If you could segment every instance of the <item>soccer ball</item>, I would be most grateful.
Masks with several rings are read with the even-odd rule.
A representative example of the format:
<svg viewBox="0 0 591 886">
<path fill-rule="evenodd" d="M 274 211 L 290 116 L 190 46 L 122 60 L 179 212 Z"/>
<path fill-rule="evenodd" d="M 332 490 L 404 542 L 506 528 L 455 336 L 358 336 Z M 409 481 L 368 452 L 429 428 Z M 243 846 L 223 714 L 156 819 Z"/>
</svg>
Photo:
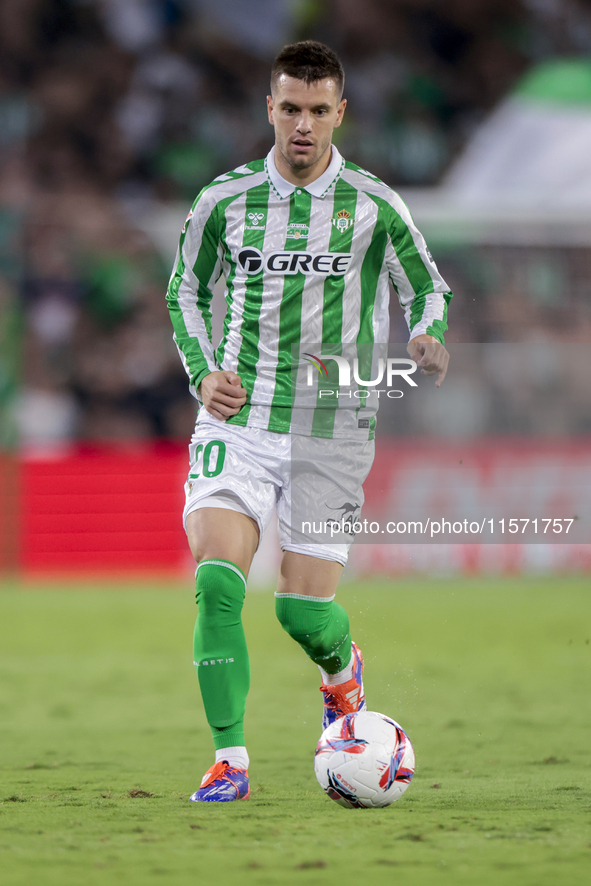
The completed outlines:
<svg viewBox="0 0 591 886">
<path fill-rule="evenodd" d="M 329 797 L 342 806 L 357 808 L 385 807 L 397 800 L 404 794 L 414 774 L 415 756 L 411 742 L 401 726 L 389 717 L 373 711 L 364 711 L 345 715 L 328 726 L 318 741 L 315 754 L 315 773 L 318 781 Z"/>
</svg>

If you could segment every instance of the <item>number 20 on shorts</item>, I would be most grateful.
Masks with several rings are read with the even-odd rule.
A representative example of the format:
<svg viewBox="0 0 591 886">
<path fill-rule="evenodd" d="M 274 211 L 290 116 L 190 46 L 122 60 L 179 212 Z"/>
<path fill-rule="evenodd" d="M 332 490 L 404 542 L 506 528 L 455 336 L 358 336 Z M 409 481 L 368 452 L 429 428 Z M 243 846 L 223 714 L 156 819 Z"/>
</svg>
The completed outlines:
<svg viewBox="0 0 591 886">
<path fill-rule="evenodd" d="M 226 451 L 226 447 L 224 442 L 219 440 L 212 440 L 206 444 L 198 444 L 195 451 L 195 461 L 193 469 L 189 475 L 190 479 L 198 479 L 201 475 L 201 469 L 204 477 L 212 478 L 217 476 L 221 473 L 224 463 Z"/>
</svg>

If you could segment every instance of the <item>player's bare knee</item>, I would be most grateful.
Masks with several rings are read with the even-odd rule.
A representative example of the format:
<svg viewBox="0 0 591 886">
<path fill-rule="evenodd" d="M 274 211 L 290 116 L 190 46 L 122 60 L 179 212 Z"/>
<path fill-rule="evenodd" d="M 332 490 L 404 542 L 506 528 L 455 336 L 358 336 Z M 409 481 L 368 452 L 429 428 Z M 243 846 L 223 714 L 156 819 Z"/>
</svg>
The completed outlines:
<svg viewBox="0 0 591 886">
<path fill-rule="evenodd" d="M 186 527 L 188 541 L 191 552 L 197 564 L 205 560 L 218 559 L 229 561 L 238 566 L 247 575 L 258 544 L 258 527 L 254 520 L 240 513 L 229 510 L 216 508 L 201 508 L 190 513 L 187 518 Z"/>
<path fill-rule="evenodd" d="M 315 597 L 333 597 L 344 567 L 336 561 L 323 559 L 294 552 L 286 551 L 283 555 L 278 583 L 278 594 L 294 594 Z"/>
</svg>

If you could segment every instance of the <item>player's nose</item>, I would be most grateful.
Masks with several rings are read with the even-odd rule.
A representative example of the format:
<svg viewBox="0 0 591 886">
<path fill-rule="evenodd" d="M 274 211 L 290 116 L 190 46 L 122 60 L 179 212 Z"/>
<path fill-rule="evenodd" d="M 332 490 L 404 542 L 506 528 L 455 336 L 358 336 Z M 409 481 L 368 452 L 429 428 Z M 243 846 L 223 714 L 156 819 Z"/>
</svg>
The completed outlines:
<svg viewBox="0 0 591 886">
<path fill-rule="evenodd" d="M 308 113 L 304 111 L 300 116 L 297 127 L 298 132 L 302 134 L 306 134 L 310 132 L 312 128 L 311 121 L 311 117 Z"/>
</svg>

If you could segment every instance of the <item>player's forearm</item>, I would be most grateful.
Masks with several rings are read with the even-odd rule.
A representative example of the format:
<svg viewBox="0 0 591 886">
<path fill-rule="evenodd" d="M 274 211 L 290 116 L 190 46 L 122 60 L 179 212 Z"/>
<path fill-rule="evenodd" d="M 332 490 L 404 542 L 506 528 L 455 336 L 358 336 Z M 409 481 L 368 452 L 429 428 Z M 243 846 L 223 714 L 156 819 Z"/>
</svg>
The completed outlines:
<svg viewBox="0 0 591 886">
<path fill-rule="evenodd" d="M 191 310 L 183 310 L 178 299 L 168 299 L 169 311 L 174 332 L 173 337 L 184 367 L 188 376 L 193 395 L 197 396 L 197 388 L 204 376 L 217 369 L 214 350 L 211 338 L 211 324 L 194 302 Z"/>
<path fill-rule="evenodd" d="M 182 229 L 175 264 L 168 288 L 166 298 L 174 331 L 174 338 L 192 386 L 196 389 L 205 375 L 217 369 L 212 339 L 212 322 L 211 303 L 213 296 L 213 284 L 219 273 L 217 218 L 216 210 L 203 203 L 199 195 Z"/>
<path fill-rule="evenodd" d="M 442 293 L 433 292 L 418 294 L 405 309 L 405 314 L 411 339 L 421 335 L 430 335 L 444 345 L 444 334 L 447 329 L 447 314 L 448 306 L 453 294 L 449 291 Z"/>
<path fill-rule="evenodd" d="M 201 399 L 198 390 L 199 386 L 204 377 L 218 369 L 213 358 L 208 359 L 203 352 L 198 341 L 194 340 L 186 339 L 179 341 L 175 332 L 173 338 L 178 350 L 181 361 L 188 375 L 191 392 L 197 399 Z"/>
<path fill-rule="evenodd" d="M 174 339 L 192 386 L 196 389 L 204 375 L 217 369 L 212 341 L 212 335 L 210 302 L 213 295 L 208 287 L 202 285 L 193 271 L 188 270 L 181 258 L 170 280 L 166 298 L 174 333 Z"/>
</svg>

